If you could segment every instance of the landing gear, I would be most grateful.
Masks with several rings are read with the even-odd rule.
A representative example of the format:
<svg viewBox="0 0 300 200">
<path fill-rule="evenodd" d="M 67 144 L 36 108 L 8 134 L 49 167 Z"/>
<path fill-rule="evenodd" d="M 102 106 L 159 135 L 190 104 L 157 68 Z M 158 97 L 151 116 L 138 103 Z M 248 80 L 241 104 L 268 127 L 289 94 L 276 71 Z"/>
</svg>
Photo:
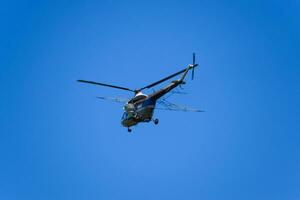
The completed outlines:
<svg viewBox="0 0 300 200">
<path fill-rule="evenodd" d="M 132 132 L 132 128 L 131 130 L 128 126 L 128 131 L 129 133 Z"/>
<path fill-rule="evenodd" d="M 154 123 L 156 126 L 159 122 L 159 120 L 158 119 L 154 119 Z"/>
</svg>

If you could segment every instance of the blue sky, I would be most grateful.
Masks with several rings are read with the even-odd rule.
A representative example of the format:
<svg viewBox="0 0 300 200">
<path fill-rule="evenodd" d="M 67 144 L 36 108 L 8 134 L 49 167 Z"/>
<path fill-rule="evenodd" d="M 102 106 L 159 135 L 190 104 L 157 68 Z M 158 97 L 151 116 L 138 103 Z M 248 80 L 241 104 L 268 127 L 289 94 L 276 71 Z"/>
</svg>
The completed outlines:
<svg viewBox="0 0 300 200">
<path fill-rule="evenodd" d="M 300 198 L 300 154 L 299 101 L 300 3 L 296 1 L 176 1 L 2 1 L 0 8 L 0 64 L 1 68 L 0 79 L 1 98 L 0 111 L 0 200 L 33 199 L 55 200 L 66 199 L 203 199 L 207 200 L 224 199 L 284 199 L 295 200 Z M 155 112 L 155 116 L 160 119 L 160 124 L 154 127 L 153 123 L 137 125 L 130 135 L 121 125 L 122 105 L 98 100 L 94 96 L 111 96 L 132 97 L 128 92 L 76 83 L 76 79 L 86 79 L 133 88 L 138 88 L 184 68 L 191 62 L 192 52 L 196 52 L 200 67 L 196 69 L 195 80 L 191 82 L 189 76 L 185 87 L 186 94 L 171 97 L 172 102 L 204 109 L 206 113 L 188 113 L 161 111 Z"/>
</svg>

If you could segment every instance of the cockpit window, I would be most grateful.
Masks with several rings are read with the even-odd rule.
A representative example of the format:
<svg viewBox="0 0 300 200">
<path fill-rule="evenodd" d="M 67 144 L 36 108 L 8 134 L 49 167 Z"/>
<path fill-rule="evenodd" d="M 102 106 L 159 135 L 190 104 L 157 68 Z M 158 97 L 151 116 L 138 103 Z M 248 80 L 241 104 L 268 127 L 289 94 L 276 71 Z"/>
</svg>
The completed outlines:
<svg viewBox="0 0 300 200">
<path fill-rule="evenodd" d="M 127 119 L 133 118 L 135 116 L 133 115 L 135 114 L 131 113 L 124 112 L 122 118 L 122 120 Z"/>
<path fill-rule="evenodd" d="M 126 119 L 128 117 L 128 113 L 126 112 L 124 112 L 122 118 L 122 119 Z"/>
<path fill-rule="evenodd" d="M 140 103 L 136 106 L 138 110 L 140 108 L 142 107 L 142 103 Z"/>
</svg>

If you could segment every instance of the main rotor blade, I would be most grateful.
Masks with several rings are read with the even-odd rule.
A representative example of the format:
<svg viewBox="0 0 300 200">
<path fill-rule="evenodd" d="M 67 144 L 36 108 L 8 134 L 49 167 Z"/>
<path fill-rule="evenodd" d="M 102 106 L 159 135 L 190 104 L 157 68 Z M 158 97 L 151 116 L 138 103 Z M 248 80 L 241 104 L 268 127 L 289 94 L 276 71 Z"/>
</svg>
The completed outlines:
<svg viewBox="0 0 300 200">
<path fill-rule="evenodd" d="M 137 90 L 140 91 L 146 89 L 148 89 L 163 82 L 176 76 L 186 71 L 186 68 L 173 74 L 169 76 L 158 81 L 144 87 Z"/>
<path fill-rule="evenodd" d="M 156 110 L 162 110 L 175 111 L 190 112 L 204 112 L 206 111 L 196 109 L 184 108 L 180 109 L 166 108 L 155 107 Z"/>
<path fill-rule="evenodd" d="M 162 108 L 158 107 L 155 107 L 155 109 L 167 110 L 176 111 L 183 111 L 188 112 L 186 111 L 199 112 L 205 112 L 202 110 L 196 109 L 185 106 L 175 104 L 170 102 L 165 99 L 161 99 L 156 102 L 162 106 Z"/>
<path fill-rule="evenodd" d="M 120 103 L 125 103 L 129 101 L 130 100 L 126 98 L 116 97 L 105 97 L 97 96 L 98 99 L 106 100 L 115 102 Z"/>
<path fill-rule="evenodd" d="M 185 72 L 186 70 L 186 68 L 184 68 L 184 69 L 177 72 L 173 74 L 158 81 L 146 86 L 139 89 L 136 91 L 142 91 L 140 90 L 148 89 L 163 82 L 168 80 L 180 74 Z M 193 67 L 194 68 L 198 66 L 197 64 L 194 64 Z"/>
<path fill-rule="evenodd" d="M 87 83 L 91 84 L 104 86 L 109 87 L 115 88 L 118 89 L 130 91 L 134 92 L 136 91 L 128 88 L 117 86 L 107 84 L 95 82 L 94 81 L 80 80 L 76 80 L 79 82 Z"/>
</svg>

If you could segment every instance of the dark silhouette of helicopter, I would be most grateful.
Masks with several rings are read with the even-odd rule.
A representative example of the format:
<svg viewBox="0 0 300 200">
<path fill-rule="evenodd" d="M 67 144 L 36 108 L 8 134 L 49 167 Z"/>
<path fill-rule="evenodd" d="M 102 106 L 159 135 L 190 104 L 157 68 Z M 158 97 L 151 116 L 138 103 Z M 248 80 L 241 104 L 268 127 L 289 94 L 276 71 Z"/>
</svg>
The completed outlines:
<svg viewBox="0 0 300 200">
<path fill-rule="evenodd" d="M 134 97 L 128 100 L 124 99 L 117 98 L 97 97 L 104 100 L 109 100 L 121 103 L 125 103 L 124 108 L 124 112 L 121 122 L 123 126 L 128 128 L 128 132 L 132 132 L 131 127 L 141 122 L 148 122 L 152 121 L 156 124 L 158 124 L 159 120 L 153 118 L 154 109 L 156 109 L 156 102 L 164 106 L 166 110 L 175 110 L 186 111 L 203 112 L 200 110 L 192 109 L 174 104 L 169 102 L 165 99 L 162 99 L 162 97 L 178 86 L 185 84 L 184 80 L 189 71 L 192 70 L 192 81 L 194 77 L 194 69 L 199 65 L 195 63 L 195 53 L 193 53 L 193 64 L 189 64 L 186 68 L 164 78 L 160 80 L 146 86 L 138 89 L 133 89 L 107 84 L 92 81 L 82 80 L 77 80 L 80 82 L 103 86 L 124 90 L 134 92 Z M 161 89 L 152 93 L 148 95 L 142 93 L 143 90 L 151 88 L 180 74 L 183 75 L 178 79 L 173 81 L 169 84 Z"/>
</svg>

